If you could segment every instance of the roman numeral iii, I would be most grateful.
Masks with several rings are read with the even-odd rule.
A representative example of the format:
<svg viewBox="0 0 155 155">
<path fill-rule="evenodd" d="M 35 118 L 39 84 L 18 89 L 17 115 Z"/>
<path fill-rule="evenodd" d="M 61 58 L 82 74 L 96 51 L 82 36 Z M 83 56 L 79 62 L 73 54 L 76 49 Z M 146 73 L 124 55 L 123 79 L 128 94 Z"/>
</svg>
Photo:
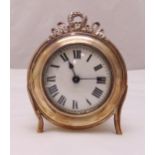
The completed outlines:
<svg viewBox="0 0 155 155">
<path fill-rule="evenodd" d="M 95 88 L 92 93 L 92 95 L 96 97 L 96 98 L 100 98 L 103 93 L 104 92 L 100 89 L 96 87 Z"/>
<path fill-rule="evenodd" d="M 106 77 L 97 77 L 97 83 L 100 84 L 105 84 L 106 82 Z"/>
</svg>

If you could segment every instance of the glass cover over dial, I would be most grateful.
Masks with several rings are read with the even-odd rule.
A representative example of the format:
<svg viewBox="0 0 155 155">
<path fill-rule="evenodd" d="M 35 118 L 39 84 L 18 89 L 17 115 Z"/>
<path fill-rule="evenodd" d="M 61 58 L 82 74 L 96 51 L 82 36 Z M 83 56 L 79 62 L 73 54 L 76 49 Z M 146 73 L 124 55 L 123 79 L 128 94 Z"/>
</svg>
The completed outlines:
<svg viewBox="0 0 155 155">
<path fill-rule="evenodd" d="M 72 114 L 85 114 L 91 112 L 95 110 L 100 106 L 104 104 L 111 90 L 112 84 L 112 75 L 110 66 L 107 60 L 102 53 L 98 50 L 90 46 L 82 44 L 75 44 L 69 45 L 63 47 L 56 51 L 52 55 L 48 60 L 44 67 L 43 74 L 43 86 L 46 95 L 49 100 L 55 107 L 64 112 Z"/>
</svg>

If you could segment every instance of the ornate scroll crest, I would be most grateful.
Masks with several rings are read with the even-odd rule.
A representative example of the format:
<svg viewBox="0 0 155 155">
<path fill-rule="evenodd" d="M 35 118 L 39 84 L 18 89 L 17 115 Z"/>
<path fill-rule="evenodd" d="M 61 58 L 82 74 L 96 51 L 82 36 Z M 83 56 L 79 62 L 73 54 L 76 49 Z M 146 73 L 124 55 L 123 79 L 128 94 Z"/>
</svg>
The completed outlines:
<svg viewBox="0 0 155 155">
<path fill-rule="evenodd" d="M 53 28 L 51 29 L 52 35 L 49 36 L 49 39 L 54 39 L 65 34 L 73 32 L 82 32 L 95 35 L 96 36 L 100 38 L 105 38 L 104 31 L 104 30 L 100 28 L 100 24 L 99 22 L 95 22 L 91 25 L 88 25 L 87 22 L 87 16 L 84 16 L 82 13 L 78 12 L 72 12 L 68 17 L 68 25 L 64 24 L 66 23 L 60 22 L 57 24 L 57 28 Z"/>
</svg>

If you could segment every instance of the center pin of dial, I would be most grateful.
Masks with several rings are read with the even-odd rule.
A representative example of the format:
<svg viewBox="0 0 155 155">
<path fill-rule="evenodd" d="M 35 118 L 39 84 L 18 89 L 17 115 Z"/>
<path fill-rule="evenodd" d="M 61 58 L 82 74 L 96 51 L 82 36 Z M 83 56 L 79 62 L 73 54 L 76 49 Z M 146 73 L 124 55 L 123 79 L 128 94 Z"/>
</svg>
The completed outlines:
<svg viewBox="0 0 155 155">
<path fill-rule="evenodd" d="M 79 83 L 80 81 L 80 77 L 78 76 L 74 76 L 72 79 L 73 82 L 75 83 Z"/>
</svg>

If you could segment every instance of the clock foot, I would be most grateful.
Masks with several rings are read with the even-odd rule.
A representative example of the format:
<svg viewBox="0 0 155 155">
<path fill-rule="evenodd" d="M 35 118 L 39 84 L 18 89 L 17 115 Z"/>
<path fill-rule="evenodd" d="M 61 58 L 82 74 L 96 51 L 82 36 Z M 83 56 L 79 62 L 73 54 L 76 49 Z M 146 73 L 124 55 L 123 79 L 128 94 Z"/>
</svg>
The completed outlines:
<svg viewBox="0 0 155 155">
<path fill-rule="evenodd" d="M 121 111 L 122 105 L 121 106 L 120 105 L 114 115 L 114 122 L 116 133 L 117 134 L 121 135 L 122 134 L 121 123 L 121 117 L 120 119 L 121 115 Z"/>
<path fill-rule="evenodd" d="M 38 121 L 37 131 L 38 133 L 42 133 L 43 132 L 44 124 L 43 118 L 40 113 L 39 111 L 35 112 L 37 113 Z"/>
<path fill-rule="evenodd" d="M 39 110 L 38 111 L 38 106 L 37 108 L 36 103 L 30 92 L 30 91 L 28 91 L 29 93 L 30 98 L 33 108 L 38 119 L 37 133 L 38 132 L 39 133 L 43 132 L 44 122 L 43 123 L 43 118 Z M 29 90 L 29 86 L 28 89 Z"/>
<path fill-rule="evenodd" d="M 121 135 L 122 134 L 123 134 L 121 127 L 121 111 L 125 97 L 126 97 L 127 89 L 127 85 L 123 95 L 121 99 L 121 103 L 118 107 L 114 115 L 114 122 L 116 133 L 117 134 Z"/>
</svg>

